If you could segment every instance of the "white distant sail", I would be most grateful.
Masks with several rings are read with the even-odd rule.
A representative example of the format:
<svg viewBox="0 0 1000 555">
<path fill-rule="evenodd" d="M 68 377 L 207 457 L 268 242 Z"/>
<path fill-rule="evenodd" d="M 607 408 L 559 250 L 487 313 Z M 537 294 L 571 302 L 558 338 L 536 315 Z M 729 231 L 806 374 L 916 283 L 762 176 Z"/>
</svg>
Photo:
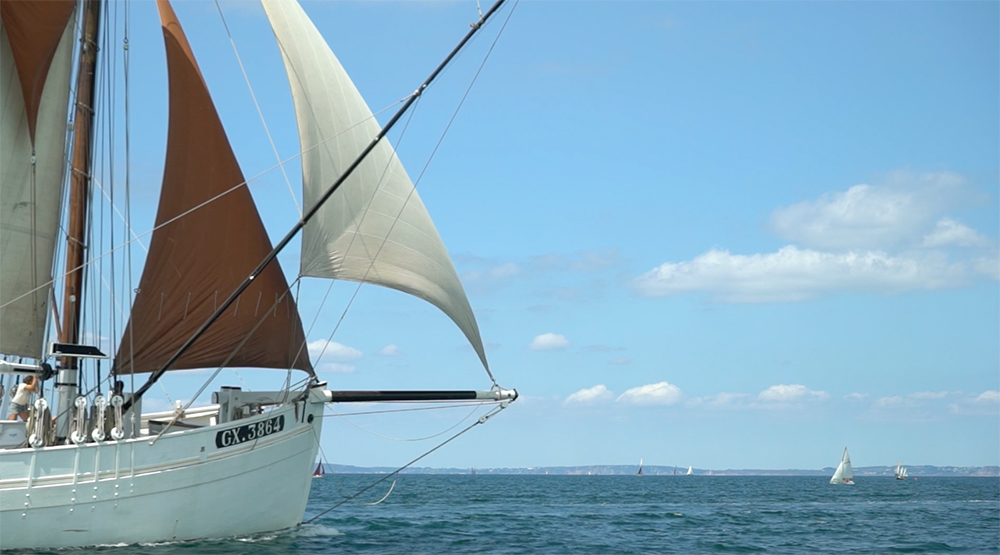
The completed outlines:
<svg viewBox="0 0 1000 555">
<path fill-rule="evenodd" d="M 693 467 L 691 466 L 689 466 L 688 471 L 687 469 L 686 475 L 693 475 Z"/>
<path fill-rule="evenodd" d="M 831 484 L 853 484 L 853 471 L 848 451 L 849 450 L 845 447 L 842 459 L 830 481 Z"/>
</svg>

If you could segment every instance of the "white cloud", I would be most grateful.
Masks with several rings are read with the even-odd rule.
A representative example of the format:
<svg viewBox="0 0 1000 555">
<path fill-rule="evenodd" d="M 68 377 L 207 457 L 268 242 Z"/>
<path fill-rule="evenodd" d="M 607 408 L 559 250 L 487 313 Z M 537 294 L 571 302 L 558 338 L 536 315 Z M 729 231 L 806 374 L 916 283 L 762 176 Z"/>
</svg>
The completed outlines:
<svg viewBox="0 0 1000 555">
<path fill-rule="evenodd" d="M 944 210 L 952 205 L 963 180 L 958 174 L 944 172 L 916 176 L 899 172 L 892 177 L 888 186 L 856 185 L 843 192 L 826 193 L 814 201 L 806 201 L 775 210 L 770 217 L 771 228 L 781 237 L 802 245 L 826 249 L 881 249 L 912 241 Z"/>
<path fill-rule="evenodd" d="M 357 368 L 353 365 L 331 362 L 326 362 L 324 363 L 320 363 L 316 368 L 317 372 L 340 373 L 354 373 Z"/>
<path fill-rule="evenodd" d="M 735 254 L 716 247 L 687 261 L 666 262 L 631 281 L 637 294 L 653 297 L 696 292 L 709 293 L 714 300 L 725 302 L 785 302 L 807 300 L 829 292 L 846 291 L 892 294 L 907 291 L 961 287 L 984 277 L 1000 281 L 1000 252 L 992 240 L 947 216 L 944 212 L 963 203 L 967 195 L 960 175 L 946 172 L 917 175 L 899 171 L 885 177 L 883 185 L 856 185 L 845 190 L 827 193 L 815 199 L 776 209 L 770 217 L 770 228 L 779 236 L 792 242 L 772 253 Z M 979 247 L 974 251 L 961 251 L 954 247 Z"/>
<path fill-rule="evenodd" d="M 994 250 L 990 254 L 977 258 L 972 261 L 973 269 L 977 274 L 996 280 L 1000 281 L 1000 251 Z"/>
<path fill-rule="evenodd" d="M 975 415 L 990 415 L 995 417 L 1000 406 L 1000 393 L 996 390 L 987 390 L 977 396 L 969 396 L 959 401 L 948 406 L 951 412 L 958 414 Z"/>
<path fill-rule="evenodd" d="M 749 255 L 734 255 L 726 251 L 714 249 L 687 262 L 665 263 L 635 279 L 632 284 L 638 293 L 645 296 L 664 296 L 692 292 L 709 292 L 715 299 L 726 302 L 777 302 L 806 300 L 826 292 L 842 290 L 893 293 L 917 289 L 934 289 L 960 285 L 967 281 L 969 272 L 963 264 L 950 263 L 942 254 L 926 253 L 921 256 L 892 256 L 882 252 L 852 252 L 836 254 L 787 246 L 774 253 Z"/>
<path fill-rule="evenodd" d="M 690 400 L 687 404 L 691 406 L 704 406 L 710 408 L 745 408 L 750 406 L 744 403 L 750 395 L 742 393 L 733 393 L 723 392 L 713 396 L 700 397 Z"/>
<path fill-rule="evenodd" d="M 402 354 L 401 349 L 397 345 L 393 344 L 389 344 L 382 348 L 378 353 L 384 356 L 398 356 Z"/>
<path fill-rule="evenodd" d="M 807 397 L 824 398 L 828 396 L 824 391 L 813 391 L 800 384 L 793 384 L 789 385 L 782 384 L 772 386 L 758 394 L 758 399 L 763 401 L 778 402 L 787 402 L 799 400 Z"/>
<path fill-rule="evenodd" d="M 463 281 L 473 282 L 480 281 L 494 281 L 507 279 L 517 275 L 520 271 L 520 267 L 515 262 L 508 262 L 483 270 L 474 270 L 463 273 Z"/>
<path fill-rule="evenodd" d="M 903 397 L 898 395 L 896 396 L 892 396 L 879 398 L 875 403 L 875 406 L 880 407 L 893 407 L 903 405 L 905 401 Z"/>
<path fill-rule="evenodd" d="M 1000 392 L 993 390 L 987 390 L 975 398 L 974 402 L 978 403 L 989 404 L 1000 404 Z"/>
<path fill-rule="evenodd" d="M 605 251 L 578 251 L 569 256 L 553 253 L 531 257 L 529 265 L 531 269 L 537 271 L 560 271 L 595 272 L 619 265 L 622 260 L 616 248 Z"/>
<path fill-rule="evenodd" d="M 353 362 L 363 358 L 362 352 L 356 349 L 336 342 L 320 339 L 308 343 L 307 347 L 312 361 L 320 361 Z"/>
<path fill-rule="evenodd" d="M 608 361 L 608 364 L 613 365 L 627 365 L 631 363 L 632 359 L 628 357 L 618 357 Z"/>
<path fill-rule="evenodd" d="M 939 392 L 919 392 L 911 394 L 910 397 L 914 399 L 927 400 L 933 400 L 945 398 L 949 395 L 948 392 L 943 391 Z"/>
<path fill-rule="evenodd" d="M 665 381 L 657 383 L 645 385 L 633 388 L 627 390 L 617 398 L 617 401 L 637 405 L 649 405 L 653 404 L 672 405 L 679 401 L 683 397 L 680 388 Z"/>
<path fill-rule="evenodd" d="M 869 395 L 856 392 L 852 392 L 843 398 L 854 401 L 860 401 L 866 399 Z"/>
<path fill-rule="evenodd" d="M 521 267 L 513 262 L 499 262 L 467 256 L 462 259 L 468 263 L 480 266 L 480 269 L 470 270 L 462 273 L 461 279 L 468 291 L 481 294 L 492 294 L 508 286 L 521 272 Z M 492 266 L 482 267 L 492 263 Z"/>
<path fill-rule="evenodd" d="M 964 247 L 985 247 L 991 243 L 986 237 L 963 225 L 949 218 L 941 218 L 931 232 L 923 236 L 922 246 L 927 247 L 957 246 Z"/>
<path fill-rule="evenodd" d="M 564 404 L 588 404 L 610 400 L 613 396 L 613 393 L 607 389 L 605 385 L 600 384 L 590 388 L 582 389 L 570 395 L 565 399 Z"/>
<path fill-rule="evenodd" d="M 605 344 L 595 344 L 593 345 L 588 345 L 583 347 L 583 351 L 590 353 L 617 352 L 625 350 L 624 347 L 618 346 L 612 346 Z"/>
<path fill-rule="evenodd" d="M 562 349 L 570 346 L 569 340 L 564 336 L 560 334 L 550 332 L 539 335 L 534 338 L 528 346 L 529 349 L 536 350 L 551 350 Z"/>
</svg>

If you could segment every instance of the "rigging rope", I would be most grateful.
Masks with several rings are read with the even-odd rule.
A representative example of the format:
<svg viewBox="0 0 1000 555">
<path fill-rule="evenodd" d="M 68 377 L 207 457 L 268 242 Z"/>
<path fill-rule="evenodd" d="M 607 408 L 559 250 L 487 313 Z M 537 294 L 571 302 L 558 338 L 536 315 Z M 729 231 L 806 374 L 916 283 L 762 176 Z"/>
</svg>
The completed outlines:
<svg viewBox="0 0 1000 555">
<path fill-rule="evenodd" d="M 342 418 L 345 422 L 364 432 L 386 440 L 405 442 L 413 442 L 424 441 L 438 437 L 452 430 L 464 422 L 486 403 L 485 402 L 473 407 L 473 408 L 467 415 L 460 419 L 453 425 L 446 429 L 432 435 L 419 438 L 399 438 L 383 435 L 364 428 L 356 424 L 347 418 Z M 347 416 L 334 413 L 334 416 Z M 332 411 L 332 407 L 327 407 Z"/>
<path fill-rule="evenodd" d="M 380 500 L 373 503 L 367 503 L 364 505 L 373 506 L 378 505 L 387 499 L 392 492 L 396 484 L 396 480 L 394 480 L 390 487 L 388 491 Z"/>
<path fill-rule="evenodd" d="M 471 404 L 476 404 L 477 407 L 494 401 L 455 401 L 445 405 L 440 405 L 428 407 L 423 407 L 403 409 L 394 409 L 375 411 L 367 411 L 346 413 L 326 414 L 322 415 L 323 418 L 365 415 L 382 414 L 422 411 L 451 409 L 458 408 L 463 408 Z"/>
<path fill-rule="evenodd" d="M 504 409 L 509 405 L 509 401 L 505 401 L 496 407 L 488 413 L 483 415 L 479 419 L 446 440 L 390 473 L 385 475 L 371 484 L 365 487 L 353 494 L 345 498 L 314 516 L 302 522 L 301 524 L 309 524 L 324 515 L 352 500 L 388 479 L 398 475 L 402 471 L 464 434 L 476 426 L 484 424 L 491 418 Z"/>
<path fill-rule="evenodd" d="M 280 170 L 285 181 L 299 217 L 302 217 L 302 209 L 299 205 L 289 178 L 281 161 L 277 148 L 263 114 L 247 74 L 243 63 L 221 8 L 219 0 L 215 0 L 215 4 L 230 42 L 246 84 L 265 131 L 267 137 L 273 152 L 279 164 Z"/>
</svg>

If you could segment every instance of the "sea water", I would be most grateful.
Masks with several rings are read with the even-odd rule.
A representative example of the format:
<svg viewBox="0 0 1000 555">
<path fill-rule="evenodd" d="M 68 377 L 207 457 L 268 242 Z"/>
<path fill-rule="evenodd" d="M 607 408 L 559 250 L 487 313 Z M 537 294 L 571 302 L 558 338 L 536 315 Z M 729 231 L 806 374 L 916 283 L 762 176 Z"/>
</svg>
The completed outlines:
<svg viewBox="0 0 1000 555">
<path fill-rule="evenodd" d="M 826 477 L 628 476 L 479 475 L 403 475 L 381 483 L 343 505 L 294 530 L 232 539 L 147 545 L 110 546 L 70 551 L 103 552 L 116 555 L 235 554 L 626 554 L 773 553 L 782 554 L 865 553 L 945 553 L 1000 554 L 1000 478 L 927 478 L 898 481 L 890 477 L 858 477 L 854 486 L 832 486 Z M 305 519 L 310 519 L 381 478 L 377 475 L 329 475 L 314 480 Z"/>
</svg>

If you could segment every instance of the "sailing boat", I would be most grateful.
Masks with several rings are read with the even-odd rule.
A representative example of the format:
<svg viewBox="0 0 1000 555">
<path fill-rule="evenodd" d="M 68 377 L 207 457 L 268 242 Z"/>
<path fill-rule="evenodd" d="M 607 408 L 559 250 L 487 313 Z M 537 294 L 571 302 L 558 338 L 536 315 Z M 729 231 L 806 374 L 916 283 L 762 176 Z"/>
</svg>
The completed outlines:
<svg viewBox="0 0 1000 555">
<path fill-rule="evenodd" d="M 643 461 L 641 458 L 640 461 L 636 475 L 642 476 L 643 474 Z"/>
<path fill-rule="evenodd" d="M 321 461 L 317 466 L 312 475 L 312 478 L 322 478 L 326 476 L 325 467 Z"/>
<path fill-rule="evenodd" d="M 830 483 L 835 485 L 846 484 L 850 485 L 854 484 L 853 479 L 853 471 L 850 458 L 847 447 L 845 447 L 843 454 L 842 459 L 830 481 Z"/>
<path fill-rule="evenodd" d="M 518 397 L 516 391 L 500 388 L 490 371 L 476 320 L 450 258 L 419 196 L 385 136 L 451 59 L 503 4 L 501 0 L 479 18 L 455 49 L 382 128 L 312 22 L 295 0 L 261 0 L 289 77 L 299 134 L 305 211 L 285 237 L 272 247 L 183 29 L 168 0 L 157 0 L 169 75 L 169 128 L 159 205 L 145 265 L 137 287 L 128 280 L 128 298 L 108 300 L 87 294 L 102 256 L 91 241 L 92 160 L 97 159 L 94 116 L 105 106 L 96 104 L 97 44 L 102 44 L 101 0 L 3 1 L 0 5 L 0 303 L 0 374 L 55 379 L 54 393 L 35 399 L 27 422 L 2 421 L 0 456 L 0 549 L 32 549 L 229 537 L 290 528 L 302 522 L 327 403 L 402 401 L 469 401 L 495 404 L 473 426 L 484 422 Z M 301 231 L 300 276 L 346 280 L 392 288 L 428 301 L 454 321 L 478 356 L 493 386 L 484 391 L 336 391 L 319 379 L 310 360 L 298 305 L 276 255 Z M 169 370 L 236 368 L 282 369 L 282 387 L 266 392 L 224 386 L 211 393 L 211 406 L 191 408 L 201 390 L 168 412 L 142 413 L 143 395 Z M 81 341 L 101 330 L 85 331 L 83 324 L 122 306 L 129 311 L 109 355 Z M 142 386 L 124 392 L 124 377 L 148 375 Z M 56 255 L 62 251 L 65 272 L 54 270 Z M 56 249 L 62 228 L 68 237 L 64 249 Z M 292 387 L 293 369 L 306 377 Z M 64 286 L 59 304 L 53 282 Z"/>
<path fill-rule="evenodd" d="M 691 466 L 689 466 L 685 475 L 693 475 L 693 467 Z"/>
<path fill-rule="evenodd" d="M 907 469 L 901 466 L 900 462 L 897 463 L 894 473 L 896 480 L 905 480 L 907 477 Z"/>
</svg>

